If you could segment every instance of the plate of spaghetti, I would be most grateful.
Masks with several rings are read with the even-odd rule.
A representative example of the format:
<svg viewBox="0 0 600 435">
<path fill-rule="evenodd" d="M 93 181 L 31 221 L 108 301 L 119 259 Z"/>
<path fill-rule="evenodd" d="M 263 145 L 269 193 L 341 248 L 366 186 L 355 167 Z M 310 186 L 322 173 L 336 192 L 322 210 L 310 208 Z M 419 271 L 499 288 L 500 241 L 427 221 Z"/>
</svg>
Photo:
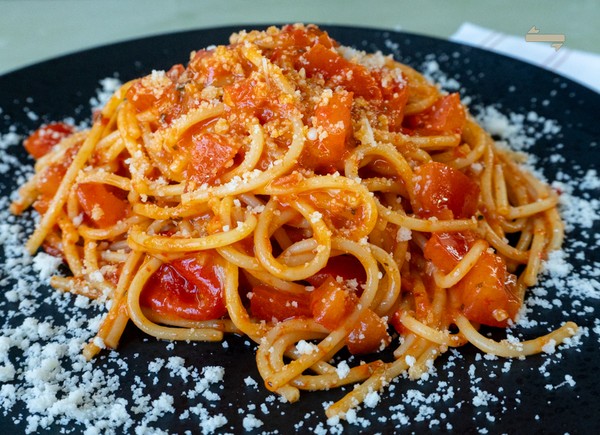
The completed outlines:
<svg viewBox="0 0 600 435">
<path fill-rule="evenodd" d="M 122 432 L 241 432 L 311 431 L 319 433 L 412 431 L 509 432 L 528 427 L 578 432 L 599 424 L 592 405 L 599 397 L 591 373 L 598 368 L 598 209 L 598 123 L 593 119 L 599 96 L 570 81 L 525 64 L 468 47 L 419 36 L 379 30 L 297 24 L 255 28 L 222 28 L 166 35 L 98 48 L 29 67 L 2 77 L 3 219 L 3 310 L 0 422 L 19 426 L 25 431 Z M 88 107 L 99 83 L 112 85 L 107 97 Z"/>
</svg>

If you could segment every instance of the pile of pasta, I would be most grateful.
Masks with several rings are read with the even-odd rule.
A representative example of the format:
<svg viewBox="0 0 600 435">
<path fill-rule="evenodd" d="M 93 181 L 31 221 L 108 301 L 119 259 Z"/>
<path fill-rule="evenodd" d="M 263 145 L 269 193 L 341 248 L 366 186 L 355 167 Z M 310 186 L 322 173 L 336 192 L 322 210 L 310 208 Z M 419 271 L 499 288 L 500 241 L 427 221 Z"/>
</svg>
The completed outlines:
<svg viewBox="0 0 600 435">
<path fill-rule="evenodd" d="M 547 335 L 520 343 L 492 340 L 479 333 L 480 325 L 507 328 L 517 317 L 528 287 L 535 285 L 543 259 L 563 242 L 563 226 L 557 208 L 557 195 L 545 184 L 520 167 L 518 154 L 496 147 L 492 138 L 476 123 L 456 94 L 445 94 L 416 71 L 380 53 L 369 54 L 342 46 L 317 26 L 292 25 L 231 35 L 230 44 L 192 52 L 188 66 L 178 65 L 123 84 L 93 120 L 92 128 L 82 132 L 60 122 L 43 126 L 24 142 L 35 161 L 35 174 L 23 185 L 11 211 L 20 213 L 32 205 L 42 217 L 26 246 L 32 254 L 40 248 L 63 259 L 72 274 L 54 276 L 50 283 L 57 289 L 106 300 L 107 313 L 94 339 L 82 350 L 89 359 L 106 347 L 115 349 L 129 320 L 146 333 L 165 340 L 222 340 L 225 333 L 242 334 L 257 342 L 256 363 L 267 388 L 294 402 L 302 390 L 322 390 L 353 383 L 360 384 L 327 409 L 327 416 L 342 416 L 402 373 L 418 379 L 446 349 L 470 343 L 485 352 L 510 358 L 539 353 L 548 342 L 561 343 L 578 329 L 571 321 Z M 336 366 L 336 353 L 375 354 L 391 347 L 392 361 L 374 357 L 343 370 Z"/>
</svg>

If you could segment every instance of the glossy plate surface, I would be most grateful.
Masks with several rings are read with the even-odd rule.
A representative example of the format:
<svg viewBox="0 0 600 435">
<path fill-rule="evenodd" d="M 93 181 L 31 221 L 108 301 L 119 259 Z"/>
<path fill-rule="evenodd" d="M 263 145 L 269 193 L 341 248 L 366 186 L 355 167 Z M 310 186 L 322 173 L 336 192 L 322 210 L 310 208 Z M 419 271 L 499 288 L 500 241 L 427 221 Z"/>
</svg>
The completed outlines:
<svg viewBox="0 0 600 435">
<path fill-rule="evenodd" d="M 381 394 L 378 406 L 358 411 L 357 416 L 363 424 L 343 424 L 347 432 L 439 432 L 474 433 L 484 430 L 494 433 L 552 432 L 591 433 L 600 428 L 600 390 L 598 379 L 600 363 L 598 279 L 598 216 L 591 221 L 570 223 L 565 245 L 575 281 L 562 276 L 559 286 L 569 283 L 577 295 L 545 285 L 550 307 L 542 308 L 536 302 L 529 317 L 540 323 L 512 333 L 530 339 L 572 319 L 585 329 L 580 344 L 545 355 L 519 360 L 486 359 L 470 345 L 437 358 L 430 380 L 417 382 L 402 378 Z M 470 98 L 474 113 L 482 106 L 495 106 L 501 113 L 523 115 L 525 128 L 534 128 L 527 135 L 538 138 L 527 150 L 538 158 L 536 164 L 549 180 L 589 180 L 580 189 L 575 186 L 573 194 L 584 202 L 570 202 L 568 206 L 588 204 L 598 213 L 599 185 L 589 178 L 600 163 L 599 95 L 573 82 L 533 66 L 481 50 L 441 40 L 409 34 L 370 29 L 324 26 L 339 42 L 366 51 L 379 50 L 443 80 L 448 88 Z M 127 328 L 116 357 L 104 354 L 94 364 L 106 374 L 121 359 L 129 364 L 127 371 L 116 369 L 120 384 L 116 395 L 129 401 L 125 407 L 135 421 L 173 432 L 200 432 L 201 418 L 188 410 L 200 403 L 211 417 L 220 413 L 228 420 L 220 431 L 240 433 L 245 415 L 252 414 L 263 423 L 259 431 L 286 433 L 295 430 L 327 428 L 322 403 L 338 400 L 344 393 L 339 390 L 301 394 L 301 400 L 293 405 L 270 400 L 255 367 L 254 348 L 245 338 L 227 337 L 227 348 L 221 344 L 169 344 L 146 337 L 133 326 Z M 0 133 L 6 135 L 13 127 L 16 134 L 25 135 L 43 122 L 73 117 L 78 123 L 89 119 L 90 98 L 95 96 L 101 79 L 116 76 L 121 82 L 179 63 L 186 63 L 192 50 L 227 42 L 230 34 L 241 28 L 237 26 L 163 35 L 96 48 L 37 64 L 0 77 Z M 171 377 L 167 370 L 152 371 L 150 363 L 173 356 L 184 357 L 187 367 L 224 366 L 225 379 L 211 388 L 221 399 L 213 401 L 187 394 L 194 386 L 180 376 Z M 173 397 L 173 410 L 149 422 L 146 414 L 132 412 L 134 392 L 143 382 L 143 394 L 154 400 L 163 392 Z M 12 427 L 17 419 L 16 432 L 22 432 L 28 425 L 28 416 L 41 415 L 18 400 L 13 406 L 0 406 L 0 428 Z M 36 297 L 34 317 L 61 324 L 54 302 L 42 301 L 52 291 L 44 287 Z M 14 316 L 20 305 L 0 296 L 2 334 L 23 323 L 23 316 Z M 14 378 L 3 383 L 2 399 L 5 403 L 11 384 L 17 392 L 23 387 L 23 367 L 19 366 L 24 351 L 12 348 L 8 357 L 16 370 Z M 1 196 L 6 197 L 18 187 L 12 171 L 1 173 Z M 2 270 L 2 292 L 12 290 L 16 282 Z M 68 430 L 83 432 L 89 424 L 69 421 Z M 16 145 L 8 150 L 21 161 L 31 163 Z M 258 382 L 258 388 L 244 382 L 249 376 Z M 49 432 L 64 430 L 57 420 Z M 494 332 L 493 337 L 502 338 L 502 333 Z M 69 364 L 68 358 L 61 358 L 62 364 Z M 545 125 L 550 130 L 540 135 Z"/>
</svg>

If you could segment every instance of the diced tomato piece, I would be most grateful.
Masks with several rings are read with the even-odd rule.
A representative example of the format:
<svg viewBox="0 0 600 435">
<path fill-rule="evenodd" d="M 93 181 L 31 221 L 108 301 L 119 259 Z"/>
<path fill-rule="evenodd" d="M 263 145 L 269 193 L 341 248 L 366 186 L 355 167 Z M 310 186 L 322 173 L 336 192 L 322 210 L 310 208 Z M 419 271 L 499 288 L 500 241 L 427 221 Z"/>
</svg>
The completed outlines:
<svg viewBox="0 0 600 435">
<path fill-rule="evenodd" d="M 298 58 L 301 54 L 315 44 L 319 43 L 325 47 L 330 48 L 337 44 L 334 40 L 332 40 L 326 32 L 314 26 L 298 27 L 291 25 L 285 25 L 282 30 L 274 41 L 274 46 L 272 49 L 270 56 L 271 61 L 275 62 L 280 66 L 286 68 L 294 68 Z"/>
<path fill-rule="evenodd" d="M 367 308 L 359 319 L 359 321 L 346 338 L 346 344 L 350 353 L 355 354 L 364 354 L 373 353 L 387 347 L 392 340 L 387 331 L 387 324 L 374 312 L 371 309 Z"/>
<path fill-rule="evenodd" d="M 319 212 L 323 215 L 323 220 L 338 233 L 345 234 L 351 233 L 355 229 L 359 229 L 366 216 L 367 209 L 352 192 L 345 195 L 340 195 L 334 192 L 322 190 L 313 190 L 297 195 L 306 200 Z"/>
<path fill-rule="evenodd" d="M 281 321 L 291 318 L 298 317 L 311 317 L 310 302 L 310 295 L 308 292 L 304 293 L 292 293 L 283 291 L 264 285 L 258 285 L 253 288 L 250 303 L 250 310 L 253 316 L 261 320 L 270 321 L 274 319 Z"/>
<path fill-rule="evenodd" d="M 331 330 L 337 328 L 354 308 L 357 300 L 355 295 L 346 290 L 333 277 L 328 277 L 318 288 L 311 292 L 310 305 L 312 315 L 315 321 L 327 328 Z"/>
<path fill-rule="evenodd" d="M 188 164 L 188 174 L 189 178 L 199 184 L 212 182 L 226 171 L 227 165 L 236 155 L 241 145 L 239 141 L 228 140 L 224 136 L 212 133 L 200 133 L 191 137 L 191 141 L 190 160 Z"/>
<path fill-rule="evenodd" d="M 408 99 L 408 86 L 405 84 L 401 84 L 391 81 L 388 86 L 382 87 L 383 97 L 382 107 L 381 111 L 388 118 L 388 126 L 391 131 L 401 131 L 404 118 L 404 112 Z"/>
<path fill-rule="evenodd" d="M 476 238 L 476 236 L 470 231 L 463 232 L 449 232 L 433 233 L 425 245 L 424 250 L 424 257 L 429 260 L 440 270 L 445 273 L 449 273 L 453 269 L 469 250 Z"/>
<path fill-rule="evenodd" d="M 476 182 L 458 170 L 439 162 L 429 162 L 415 168 L 415 194 L 413 208 L 414 212 L 422 216 L 434 216 L 441 219 L 466 218 L 473 216 L 477 210 L 480 189 Z"/>
<path fill-rule="evenodd" d="M 167 116 L 167 111 L 173 110 L 173 105 L 178 99 L 179 95 L 172 80 L 165 81 L 158 84 L 152 83 L 148 83 L 144 77 L 134 83 L 128 90 L 126 94 L 127 100 L 135 107 L 138 112 L 143 112 L 150 109 L 156 109 L 162 116 Z"/>
<path fill-rule="evenodd" d="M 185 319 L 194 321 L 211 320 L 223 317 L 227 312 L 224 301 L 223 290 L 224 286 L 223 281 L 224 272 L 222 266 L 213 258 L 214 254 L 206 252 L 193 257 L 186 258 L 163 264 L 159 268 L 150 278 L 145 285 L 140 297 L 141 306 L 149 308 L 153 311 L 167 317 Z"/>
<path fill-rule="evenodd" d="M 314 26 L 308 26 L 298 27 L 291 25 L 287 25 L 282 28 L 282 32 L 280 33 L 278 42 L 283 46 L 286 45 L 292 45 L 295 49 L 307 47 L 316 43 L 318 43 L 328 48 L 334 47 L 334 41 L 329 36 L 327 32 Z"/>
<path fill-rule="evenodd" d="M 257 82 L 254 78 L 239 79 L 234 83 L 224 87 L 223 102 L 233 110 L 241 113 L 242 116 L 256 116 L 263 125 L 275 118 L 284 118 L 289 111 L 293 110 L 293 106 L 288 102 L 279 98 L 278 89 L 263 82 Z"/>
<path fill-rule="evenodd" d="M 508 273 L 504 260 L 496 254 L 484 252 L 475 265 L 460 282 L 450 290 L 456 292 L 461 305 L 461 310 L 469 320 L 489 326 L 506 327 L 509 319 L 514 320 L 521 303 L 514 294 L 516 279 L 514 275 Z"/>
<path fill-rule="evenodd" d="M 253 111 L 265 101 L 266 95 L 261 92 L 257 87 L 255 81 L 250 78 L 237 81 L 233 84 L 224 87 L 224 91 L 223 102 L 232 108 Z"/>
<path fill-rule="evenodd" d="M 76 194 L 82 209 L 88 219 L 90 219 L 98 228 L 106 228 L 115 224 L 126 217 L 128 213 L 129 207 L 128 203 L 117 196 L 113 190 L 108 185 L 97 183 L 81 183 L 76 186 Z"/>
<path fill-rule="evenodd" d="M 127 100 L 131 102 L 136 109 L 140 112 L 146 111 L 156 103 L 157 99 L 152 90 L 142 85 L 141 81 L 136 81 L 128 90 L 126 94 Z"/>
<path fill-rule="evenodd" d="M 36 186 L 38 191 L 43 198 L 47 199 L 51 199 L 57 191 L 61 181 L 63 178 L 70 162 L 58 162 L 50 165 L 41 173 Z"/>
<path fill-rule="evenodd" d="M 222 87 L 236 80 L 230 63 L 227 58 L 221 56 L 215 55 L 215 50 L 198 50 L 192 59 L 189 63 L 188 67 L 195 75 L 194 80 L 199 82 L 205 86 L 211 86 Z M 243 58 L 238 60 L 242 62 Z"/>
<path fill-rule="evenodd" d="M 329 277 L 335 280 L 339 277 L 346 281 L 355 280 L 360 294 L 361 287 L 366 283 L 366 274 L 363 266 L 356 257 L 349 255 L 338 255 L 340 256 L 331 257 L 323 268 L 313 276 L 306 279 L 312 285 L 316 287 L 321 286 Z"/>
<path fill-rule="evenodd" d="M 366 67 L 351 62 L 347 60 L 334 51 L 319 43 L 313 46 L 303 55 L 299 58 L 298 67 L 305 69 L 307 76 L 311 77 L 317 74 L 321 74 L 325 80 L 331 81 L 333 84 L 340 85 L 357 96 L 361 96 L 368 100 L 380 100 L 382 96 L 381 90 L 376 80 Z"/>
<path fill-rule="evenodd" d="M 66 137 L 70 136 L 74 130 L 72 126 L 61 122 L 52 123 L 42 126 L 33 133 L 25 140 L 23 145 L 29 154 L 36 159 L 40 158 L 49 152 L 52 148 Z"/>
<path fill-rule="evenodd" d="M 334 93 L 324 105 L 320 105 L 316 108 L 314 116 L 314 128 L 316 132 L 317 139 L 309 139 L 304 152 L 301 158 L 303 165 L 314 169 L 331 167 L 340 169 L 343 165 L 343 157 L 347 149 L 347 143 L 352 134 L 352 129 L 351 110 L 353 97 L 351 93 Z"/>
<path fill-rule="evenodd" d="M 460 134 L 466 121 L 466 116 L 464 108 L 460 101 L 460 97 L 458 93 L 453 93 L 448 95 L 440 97 L 432 106 L 420 113 L 406 117 L 405 127 L 415 131 L 420 134 L 430 135 L 456 133 Z"/>
<path fill-rule="evenodd" d="M 38 198 L 33 206 L 38 213 L 43 214 L 47 211 L 48 206 L 58 189 L 63 178 L 72 162 L 80 147 L 79 145 L 74 145 L 65 151 L 62 157 L 59 161 L 53 163 L 43 169 L 38 178 L 36 184 L 36 188 L 39 194 Z"/>
</svg>

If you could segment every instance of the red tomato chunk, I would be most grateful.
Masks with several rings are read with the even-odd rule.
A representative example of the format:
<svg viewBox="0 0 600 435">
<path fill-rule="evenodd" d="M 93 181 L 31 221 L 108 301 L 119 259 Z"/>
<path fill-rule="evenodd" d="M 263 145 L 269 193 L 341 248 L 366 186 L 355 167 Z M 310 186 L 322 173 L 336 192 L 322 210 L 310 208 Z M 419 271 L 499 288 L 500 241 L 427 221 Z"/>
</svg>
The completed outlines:
<svg viewBox="0 0 600 435">
<path fill-rule="evenodd" d="M 356 307 L 358 300 L 357 296 L 348 289 L 343 288 L 341 284 L 331 277 L 327 278 L 317 289 L 312 292 L 310 305 L 313 317 L 316 322 L 331 330 L 335 329 L 341 325 Z M 357 323 L 349 333 L 346 339 L 348 350 L 353 354 L 363 354 L 372 353 L 384 348 L 392 341 L 387 331 L 387 325 L 372 309 L 367 309 L 359 318 Z"/>
<path fill-rule="evenodd" d="M 417 133 L 423 135 L 460 134 L 466 121 L 465 111 L 460 101 L 460 97 L 458 93 L 453 93 L 439 98 L 432 106 L 420 113 L 406 117 L 405 123 L 405 127 L 413 130 Z"/>
<path fill-rule="evenodd" d="M 442 163 L 430 162 L 415 168 L 415 191 L 413 209 L 419 215 L 425 217 L 433 216 L 442 219 L 456 219 L 472 217 L 476 212 L 478 205 L 480 189 L 476 182 L 471 179 L 460 171 Z"/>
<path fill-rule="evenodd" d="M 318 323 L 331 330 L 337 328 L 352 311 L 356 304 L 356 296 L 343 288 L 335 279 L 328 277 L 320 286 L 311 293 L 311 299 L 310 306 L 313 318 Z"/>
<path fill-rule="evenodd" d="M 331 257 L 326 265 L 321 270 L 311 277 L 307 278 L 307 281 L 313 286 L 318 287 L 321 285 L 330 277 L 335 280 L 339 277 L 345 281 L 356 280 L 359 290 L 366 281 L 366 274 L 364 268 L 360 262 L 356 257 L 348 255 L 341 255 L 339 256 Z M 358 294 L 360 295 L 360 290 Z"/>
<path fill-rule="evenodd" d="M 66 150 L 62 156 L 61 160 L 55 162 L 43 169 L 36 183 L 36 188 L 39 193 L 39 196 L 34 205 L 35 210 L 42 215 L 46 212 L 51 201 L 58 189 L 62 180 L 79 149 L 79 146 L 73 146 Z"/>
<path fill-rule="evenodd" d="M 223 174 L 227 169 L 228 163 L 231 162 L 236 155 L 240 147 L 239 143 L 233 143 L 223 136 L 217 134 L 207 133 L 200 133 L 191 137 L 191 157 L 188 166 L 188 174 L 191 179 L 199 184 L 210 183 Z"/>
<path fill-rule="evenodd" d="M 352 101 L 352 93 L 334 93 L 324 105 L 319 105 L 316 110 L 314 115 L 315 123 L 311 131 L 316 137 L 311 139 L 309 134 L 309 142 L 305 148 L 302 158 L 303 165 L 312 168 L 325 168 L 329 167 L 340 170 L 343 165 L 343 158 L 347 148 L 347 144 L 352 133 L 351 113 Z"/>
<path fill-rule="evenodd" d="M 340 85 L 358 96 L 362 96 L 368 100 L 374 99 L 381 100 L 381 90 L 376 80 L 364 66 L 353 63 L 345 59 L 333 50 L 326 47 L 319 43 L 317 43 L 299 59 L 298 67 L 303 67 L 309 77 L 319 74 L 327 81 L 334 85 Z"/>
<path fill-rule="evenodd" d="M 129 211 L 130 206 L 127 202 L 119 197 L 111 187 L 104 184 L 96 183 L 81 183 L 76 186 L 76 193 L 81 207 L 87 218 L 91 220 L 98 228 L 107 228 L 115 224 L 126 217 Z"/>
<path fill-rule="evenodd" d="M 499 255 L 485 251 L 469 272 L 450 291 L 455 292 L 460 305 L 458 308 L 469 320 L 490 326 L 506 327 L 509 319 L 514 320 L 521 304 L 515 295 L 516 277 L 508 272 L 505 262 Z M 442 273 L 449 273 L 463 258 L 477 238 L 475 234 L 471 232 L 463 233 L 434 233 L 425 245 L 424 252 L 425 258 L 431 261 Z"/>
<path fill-rule="evenodd" d="M 223 271 L 221 266 L 213 259 L 208 252 L 197 256 L 174 261 L 160 266 L 147 282 L 140 296 L 141 305 L 167 317 L 185 319 L 194 321 L 211 320 L 223 317 L 227 312 L 223 297 Z"/>
<path fill-rule="evenodd" d="M 355 354 L 367 354 L 379 351 L 386 347 L 392 341 L 387 331 L 387 324 L 374 312 L 370 308 L 366 310 L 359 319 L 357 324 L 349 334 L 346 340 L 346 344 L 350 353 Z"/>
<path fill-rule="evenodd" d="M 514 320 L 521 304 L 515 295 L 516 277 L 508 273 L 504 260 L 495 254 L 484 252 L 473 268 L 467 274 L 452 290 L 458 293 L 458 298 L 461 302 L 461 310 L 469 320 L 490 326 L 507 327 L 509 318 Z"/>
<path fill-rule="evenodd" d="M 445 273 L 449 273 L 459 262 L 469 250 L 473 243 L 476 239 L 476 235 L 469 231 L 464 232 L 449 232 L 433 233 L 424 248 L 424 257 L 429 260 L 440 270 Z"/>
<path fill-rule="evenodd" d="M 290 318 L 299 317 L 311 317 L 310 305 L 310 293 L 294 293 L 282 291 L 265 285 L 258 285 L 253 288 L 250 303 L 250 310 L 253 316 L 261 320 L 270 321 L 275 320 L 282 321 Z"/>
<path fill-rule="evenodd" d="M 31 156 L 37 159 L 45 155 L 57 144 L 66 137 L 70 136 L 74 130 L 70 125 L 63 123 L 50 123 L 38 129 L 24 141 L 24 147 Z"/>
</svg>

